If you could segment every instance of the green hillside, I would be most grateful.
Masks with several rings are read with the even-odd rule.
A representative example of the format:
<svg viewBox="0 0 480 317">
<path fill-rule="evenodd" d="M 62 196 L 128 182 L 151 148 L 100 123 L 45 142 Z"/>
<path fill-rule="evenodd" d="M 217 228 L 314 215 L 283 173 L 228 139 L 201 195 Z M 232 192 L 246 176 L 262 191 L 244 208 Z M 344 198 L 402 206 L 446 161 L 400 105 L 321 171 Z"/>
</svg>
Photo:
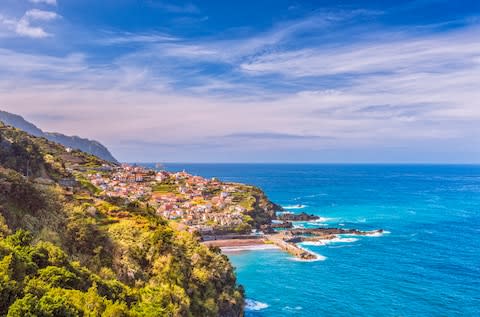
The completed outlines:
<svg viewBox="0 0 480 317">
<path fill-rule="evenodd" d="M 243 289 L 237 285 L 233 269 L 227 258 L 216 249 L 210 249 L 200 244 L 197 238 L 174 223 L 161 219 L 147 203 L 129 203 L 96 195 L 97 190 L 84 176 L 88 171 L 111 167 L 110 163 L 79 151 L 69 151 L 62 146 L 42 138 L 33 137 L 19 130 L 0 123 L 0 315 L 15 316 L 243 316 Z M 76 182 L 73 189 L 68 182 Z"/>
</svg>

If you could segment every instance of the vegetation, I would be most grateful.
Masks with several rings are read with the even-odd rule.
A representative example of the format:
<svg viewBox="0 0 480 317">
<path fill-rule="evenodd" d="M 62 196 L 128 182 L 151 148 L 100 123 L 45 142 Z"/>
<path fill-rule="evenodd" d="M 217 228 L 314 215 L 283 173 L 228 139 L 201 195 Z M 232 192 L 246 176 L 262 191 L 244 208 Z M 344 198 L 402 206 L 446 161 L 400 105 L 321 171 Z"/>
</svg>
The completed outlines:
<svg viewBox="0 0 480 317">
<path fill-rule="evenodd" d="M 271 220 L 274 218 L 276 210 L 281 210 L 281 207 L 269 201 L 263 192 L 259 188 L 252 186 L 238 184 L 239 191 L 234 193 L 234 201 L 247 210 L 245 213 L 247 217 L 244 218 L 244 224 L 254 225 L 257 229 L 263 225 L 271 223 Z"/>
<path fill-rule="evenodd" d="M 174 184 L 166 184 L 160 183 L 158 184 L 157 184 L 152 188 L 154 192 L 163 193 L 177 193 L 177 186 Z"/>
<path fill-rule="evenodd" d="M 96 168 L 108 163 L 90 155 L 76 151 L 69 152 L 61 146 L 41 138 L 36 138 L 0 123 L 0 315 L 17 316 L 241 316 L 243 308 L 243 289 L 237 285 L 233 269 L 227 258 L 216 249 L 202 246 L 196 237 L 159 217 L 147 203 L 111 199 L 107 201 L 98 197 L 96 188 L 82 179 L 81 171 Z M 74 195 L 60 185 L 60 179 L 75 178 L 79 183 Z"/>
</svg>

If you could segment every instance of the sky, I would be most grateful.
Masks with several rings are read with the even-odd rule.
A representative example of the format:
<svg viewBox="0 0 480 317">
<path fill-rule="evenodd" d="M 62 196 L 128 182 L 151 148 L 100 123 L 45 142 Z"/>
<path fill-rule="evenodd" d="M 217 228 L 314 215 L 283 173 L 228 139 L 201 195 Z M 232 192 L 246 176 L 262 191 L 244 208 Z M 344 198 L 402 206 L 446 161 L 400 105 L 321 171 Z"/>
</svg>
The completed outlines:
<svg viewBox="0 0 480 317">
<path fill-rule="evenodd" d="M 44 130 L 96 139 L 106 145 L 118 160 L 132 162 L 267 162 L 370 163 L 480 163 L 480 1 L 456 0 L 286 1 L 282 0 L 228 1 L 99 0 L 0 0 L 0 109 L 21 115 Z"/>
</svg>

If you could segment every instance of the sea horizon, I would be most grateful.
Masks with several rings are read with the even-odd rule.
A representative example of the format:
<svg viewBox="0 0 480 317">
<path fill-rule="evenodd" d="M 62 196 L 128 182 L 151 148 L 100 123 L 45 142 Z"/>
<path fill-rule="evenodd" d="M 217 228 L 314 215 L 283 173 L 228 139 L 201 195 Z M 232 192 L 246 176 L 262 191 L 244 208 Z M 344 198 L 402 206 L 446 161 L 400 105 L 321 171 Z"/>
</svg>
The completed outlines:
<svg viewBox="0 0 480 317">
<path fill-rule="evenodd" d="M 120 163 L 131 164 L 137 164 L 142 165 L 146 164 L 150 165 L 159 164 L 165 165 L 172 164 L 178 165 L 179 164 L 206 165 L 212 164 L 231 165 L 242 165 L 240 164 L 249 165 L 393 165 L 391 166 L 400 165 L 429 165 L 452 166 L 462 165 L 471 166 L 480 166 L 480 162 L 467 162 L 463 163 L 441 162 L 192 162 L 184 161 L 186 162 L 178 161 L 163 162 L 141 161 L 126 161 Z"/>
</svg>

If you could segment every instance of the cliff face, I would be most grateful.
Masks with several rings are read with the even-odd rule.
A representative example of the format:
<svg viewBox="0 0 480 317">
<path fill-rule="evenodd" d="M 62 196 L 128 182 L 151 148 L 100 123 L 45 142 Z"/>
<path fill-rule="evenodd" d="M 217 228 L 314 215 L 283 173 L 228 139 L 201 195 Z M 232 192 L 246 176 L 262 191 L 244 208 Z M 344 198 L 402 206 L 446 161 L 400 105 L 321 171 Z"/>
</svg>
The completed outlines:
<svg viewBox="0 0 480 317">
<path fill-rule="evenodd" d="M 283 208 L 270 201 L 264 192 L 259 188 L 254 186 L 236 183 L 227 183 L 233 185 L 234 185 L 237 191 L 234 195 L 234 202 L 236 203 L 244 209 L 243 213 L 248 216 L 248 226 L 246 227 L 248 232 L 253 228 L 259 229 L 265 225 L 270 225 L 272 221 L 276 216 L 276 211 L 281 211 Z"/>
<path fill-rule="evenodd" d="M 68 136 L 58 133 L 44 132 L 33 124 L 27 121 L 21 116 L 3 111 L 0 111 L 0 120 L 6 124 L 14 127 L 26 132 L 31 135 L 38 137 L 43 137 L 51 141 L 64 145 L 65 147 L 69 147 L 73 149 L 77 149 L 90 154 L 94 155 L 107 161 L 116 163 L 117 161 L 109 151 L 107 148 L 97 141 L 87 139 L 76 136 Z"/>
<path fill-rule="evenodd" d="M 195 236 L 158 216 L 147 204 L 141 202 L 127 203 L 96 196 L 95 186 L 85 180 L 86 173 L 98 173 L 111 164 L 94 156 L 78 151 L 68 151 L 61 145 L 28 134 L 0 123 L 0 315 L 17 316 L 75 316 L 79 315 L 102 316 L 241 316 L 243 312 L 243 289 L 236 284 L 235 274 L 229 260 L 216 249 L 210 249 L 200 244 Z M 66 179 L 75 179 L 77 184 L 72 188 L 59 185 Z"/>
<path fill-rule="evenodd" d="M 255 220 L 255 225 L 257 229 L 264 225 L 268 225 L 272 223 L 272 220 L 276 218 L 276 212 L 282 210 L 282 207 L 279 206 L 270 201 L 263 191 L 255 187 L 253 196 L 255 197 L 255 202 L 252 210 L 246 212 Z"/>
</svg>

